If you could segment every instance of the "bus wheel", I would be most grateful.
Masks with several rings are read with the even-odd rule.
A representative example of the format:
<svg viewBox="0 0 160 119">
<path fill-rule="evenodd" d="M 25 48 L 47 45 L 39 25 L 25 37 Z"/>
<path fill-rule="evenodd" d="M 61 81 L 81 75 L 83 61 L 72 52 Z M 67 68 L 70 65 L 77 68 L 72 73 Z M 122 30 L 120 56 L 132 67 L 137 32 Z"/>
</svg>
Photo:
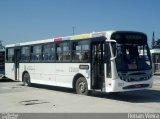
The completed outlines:
<svg viewBox="0 0 160 119">
<path fill-rule="evenodd" d="M 79 94 L 84 95 L 88 95 L 88 87 L 86 79 L 84 77 L 80 77 L 76 82 L 76 93 Z"/>
<path fill-rule="evenodd" d="M 23 85 L 26 86 L 30 86 L 31 85 L 30 78 L 29 74 L 27 73 L 26 72 L 23 76 Z"/>
</svg>

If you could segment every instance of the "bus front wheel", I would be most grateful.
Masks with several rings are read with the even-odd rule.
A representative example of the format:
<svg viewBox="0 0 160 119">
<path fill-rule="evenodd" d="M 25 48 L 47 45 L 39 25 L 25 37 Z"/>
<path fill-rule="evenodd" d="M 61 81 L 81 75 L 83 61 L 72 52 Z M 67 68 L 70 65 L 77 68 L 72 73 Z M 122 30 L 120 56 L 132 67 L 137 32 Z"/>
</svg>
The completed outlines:
<svg viewBox="0 0 160 119">
<path fill-rule="evenodd" d="M 31 85 L 30 78 L 29 74 L 27 73 L 26 72 L 23 76 L 23 85 L 26 86 L 30 86 Z"/>
<path fill-rule="evenodd" d="M 82 77 L 78 78 L 78 80 L 76 82 L 76 93 L 79 94 L 84 95 L 88 95 L 88 85 L 86 79 L 83 77 Z"/>
</svg>

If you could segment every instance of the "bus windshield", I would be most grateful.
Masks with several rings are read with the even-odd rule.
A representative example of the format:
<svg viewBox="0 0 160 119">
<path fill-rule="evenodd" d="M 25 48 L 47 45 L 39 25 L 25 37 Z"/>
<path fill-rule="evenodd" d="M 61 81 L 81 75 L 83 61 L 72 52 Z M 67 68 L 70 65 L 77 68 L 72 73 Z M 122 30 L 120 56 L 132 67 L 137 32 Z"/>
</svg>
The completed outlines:
<svg viewBox="0 0 160 119">
<path fill-rule="evenodd" d="M 140 70 L 147 70 L 151 69 L 151 61 L 148 45 L 146 44 L 118 44 L 117 47 L 117 55 L 116 62 L 117 70 L 119 71 L 123 71 Z"/>
</svg>

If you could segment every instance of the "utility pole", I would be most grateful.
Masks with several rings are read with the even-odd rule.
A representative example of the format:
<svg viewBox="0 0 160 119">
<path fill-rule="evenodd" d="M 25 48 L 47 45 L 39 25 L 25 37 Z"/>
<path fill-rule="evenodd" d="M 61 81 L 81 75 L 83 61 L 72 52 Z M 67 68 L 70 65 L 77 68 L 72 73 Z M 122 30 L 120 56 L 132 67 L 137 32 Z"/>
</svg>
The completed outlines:
<svg viewBox="0 0 160 119">
<path fill-rule="evenodd" d="M 75 27 L 73 25 L 72 29 L 73 31 L 73 35 L 75 35 Z"/>
<path fill-rule="evenodd" d="M 153 31 L 152 38 L 152 50 L 154 48 L 155 44 L 155 38 L 154 33 Z"/>
</svg>

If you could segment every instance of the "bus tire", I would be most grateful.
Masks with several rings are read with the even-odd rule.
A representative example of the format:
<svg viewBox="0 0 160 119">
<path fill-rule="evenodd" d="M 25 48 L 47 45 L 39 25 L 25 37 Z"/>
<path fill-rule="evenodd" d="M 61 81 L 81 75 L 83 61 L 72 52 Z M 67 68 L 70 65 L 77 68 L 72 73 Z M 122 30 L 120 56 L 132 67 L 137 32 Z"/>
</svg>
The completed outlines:
<svg viewBox="0 0 160 119">
<path fill-rule="evenodd" d="M 31 76 L 27 73 L 26 72 L 23 76 L 23 85 L 26 86 L 31 86 L 30 77 Z"/>
<path fill-rule="evenodd" d="M 88 89 L 88 85 L 86 79 L 83 77 L 82 77 L 78 78 L 78 80 L 76 82 L 76 93 L 79 94 L 84 95 L 88 95 L 88 91 L 89 93 Z"/>
</svg>

